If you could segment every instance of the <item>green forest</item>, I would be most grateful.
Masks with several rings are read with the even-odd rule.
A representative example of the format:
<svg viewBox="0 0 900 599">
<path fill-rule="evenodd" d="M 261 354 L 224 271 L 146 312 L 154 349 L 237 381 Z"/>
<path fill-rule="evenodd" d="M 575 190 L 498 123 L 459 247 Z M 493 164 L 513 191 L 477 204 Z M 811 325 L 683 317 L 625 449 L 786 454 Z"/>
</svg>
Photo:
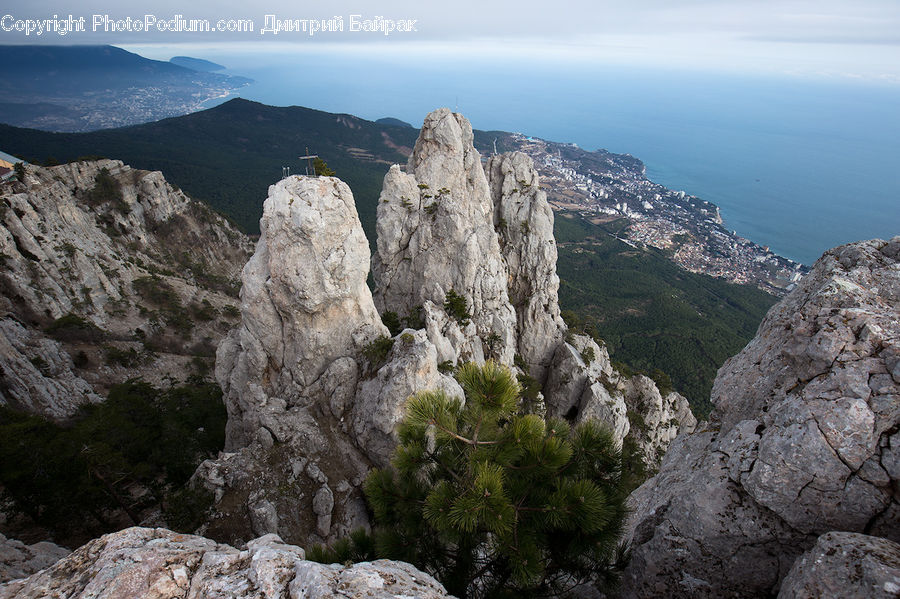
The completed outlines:
<svg viewBox="0 0 900 599">
<path fill-rule="evenodd" d="M 688 397 L 697 416 L 706 416 L 711 408 L 709 393 L 717 371 L 727 358 L 737 353 L 754 335 L 764 315 L 778 299 L 752 286 L 732 284 L 709 276 L 690 273 L 677 266 L 661 250 L 634 248 L 610 235 L 622 222 L 601 226 L 592 224 L 575 213 L 556 213 L 555 228 L 559 254 L 560 303 L 570 324 L 606 342 L 613 360 L 626 364 L 632 369 L 650 373 L 658 368 L 669 376 L 675 389 Z"/>
</svg>

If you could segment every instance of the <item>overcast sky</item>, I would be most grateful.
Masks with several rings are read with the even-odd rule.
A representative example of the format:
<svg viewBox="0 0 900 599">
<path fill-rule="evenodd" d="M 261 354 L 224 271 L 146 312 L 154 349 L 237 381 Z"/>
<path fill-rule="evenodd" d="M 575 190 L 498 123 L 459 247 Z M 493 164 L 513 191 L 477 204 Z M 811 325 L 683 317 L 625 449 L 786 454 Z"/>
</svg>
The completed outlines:
<svg viewBox="0 0 900 599">
<path fill-rule="evenodd" d="M 379 52 L 409 51 L 410 42 L 434 49 L 460 51 L 562 54 L 575 59 L 668 66 L 778 72 L 885 80 L 900 84 L 900 0 L 554 0 L 541 2 L 476 0 L 453 0 L 441 2 L 390 0 L 344 1 L 309 3 L 292 0 L 147 1 L 133 0 L 102 0 L 94 2 L 64 2 L 52 0 L 34 0 L 0 9 L 0 17 L 9 14 L 16 20 L 72 15 L 86 18 L 89 32 L 62 37 L 54 34 L 24 36 L 22 32 L 0 30 L 0 43 L 113 43 L 119 45 L 244 42 L 250 44 L 271 41 L 316 44 L 335 42 L 373 45 Z M 335 35 L 259 34 L 268 13 L 290 20 L 357 14 L 395 19 L 416 19 L 416 32 L 383 36 L 347 32 Z M 143 19 L 146 13 L 167 20 L 178 14 L 188 19 L 253 19 L 254 33 L 235 34 L 135 33 L 107 34 L 89 31 L 94 14 Z"/>
</svg>

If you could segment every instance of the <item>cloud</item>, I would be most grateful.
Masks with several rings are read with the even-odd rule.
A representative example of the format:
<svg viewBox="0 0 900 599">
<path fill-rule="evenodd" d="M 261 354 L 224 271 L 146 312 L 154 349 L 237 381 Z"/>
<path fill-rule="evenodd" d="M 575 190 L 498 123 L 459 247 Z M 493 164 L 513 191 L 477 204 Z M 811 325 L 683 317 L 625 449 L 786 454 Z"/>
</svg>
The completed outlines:
<svg viewBox="0 0 900 599">
<path fill-rule="evenodd" d="M 178 14 L 188 19 L 252 19 L 256 25 L 253 33 L 179 34 L 160 32 L 116 34 L 98 32 L 63 38 L 24 39 L 22 35 L 0 32 L 0 43 L 109 43 L 130 45 L 148 43 L 178 44 L 183 43 L 290 41 L 304 45 L 334 42 L 371 44 L 379 51 L 401 47 L 403 42 L 451 44 L 460 52 L 487 44 L 502 52 L 504 46 L 522 47 L 531 52 L 565 52 L 576 59 L 595 59 L 734 68 L 849 72 L 869 76 L 900 73 L 900 0 L 557 0 L 552 2 L 529 0 L 461 0 L 434 2 L 403 0 L 334 0 L 328 3 L 299 3 L 294 0 L 263 0 L 249 4 L 244 0 L 198 0 L 188 3 L 183 0 L 94 0 L 89 9 L 73 8 L 70 0 L 33 0 L 26 6 L 6 10 L 18 18 L 45 18 L 79 12 L 85 15 L 107 14 L 114 18 L 152 14 L 164 19 Z M 259 32 L 268 13 L 286 19 L 326 18 L 353 14 L 417 20 L 416 33 L 386 38 L 345 33 L 313 37 L 300 35 L 262 36 Z"/>
</svg>

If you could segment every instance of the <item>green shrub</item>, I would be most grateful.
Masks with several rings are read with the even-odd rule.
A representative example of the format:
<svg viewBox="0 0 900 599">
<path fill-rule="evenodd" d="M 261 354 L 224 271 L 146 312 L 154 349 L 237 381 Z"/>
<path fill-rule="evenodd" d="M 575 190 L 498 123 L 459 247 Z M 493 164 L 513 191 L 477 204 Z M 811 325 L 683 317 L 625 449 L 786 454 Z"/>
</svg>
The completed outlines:
<svg viewBox="0 0 900 599">
<path fill-rule="evenodd" d="M 592 583 L 608 591 L 613 584 L 623 557 L 619 539 L 626 514 L 621 455 L 610 432 L 591 421 L 583 423 L 573 430 L 564 421 L 517 414 L 519 388 L 508 369 L 489 361 L 483 366 L 465 364 L 456 375 L 465 393 L 465 402 L 438 391 L 421 392 L 411 398 L 399 430 L 400 441 L 390 468 L 372 471 L 363 487 L 375 515 L 375 553 L 380 557 L 407 561 L 439 578 L 450 593 L 460 597 L 559 596 L 576 584 Z"/>
<path fill-rule="evenodd" d="M 124 367 L 132 367 L 140 365 L 143 360 L 142 354 L 133 348 L 123 349 L 108 345 L 103 347 L 108 365 L 116 365 Z"/>
<path fill-rule="evenodd" d="M 194 532 L 206 520 L 214 502 L 214 494 L 201 486 L 188 485 L 166 495 L 162 505 L 164 518 L 168 528 L 178 532 L 189 533 Z"/>
<path fill-rule="evenodd" d="M 403 322 L 406 327 L 417 330 L 425 328 L 424 309 L 422 306 L 415 306 L 407 316 L 403 318 Z"/>
<path fill-rule="evenodd" d="M 368 344 L 363 348 L 362 352 L 368 361 L 369 365 L 369 372 L 375 372 L 385 363 L 394 343 L 394 339 L 387 336 L 381 336 Z"/>
<path fill-rule="evenodd" d="M 335 176 L 335 171 L 329 168 L 326 162 L 322 159 L 318 157 L 314 159 L 314 169 L 315 175 L 320 176 Z"/>
<path fill-rule="evenodd" d="M 466 298 L 458 294 L 451 288 L 446 294 L 444 305 L 445 311 L 461 325 L 464 326 L 468 325 L 471 317 L 469 313 Z"/>
<path fill-rule="evenodd" d="M 390 311 L 386 311 L 382 316 L 382 322 L 388 329 L 392 337 L 395 336 L 401 332 L 404 328 L 396 312 Z"/>
<path fill-rule="evenodd" d="M 88 191 L 86 199 L 89 205 L 94 206 L 98 206 L 104 204 L 111 204 L 115 209 L 124 214 L 129 213 L 129 208 L 127 204 L 124 200 L 120 183 L 112 176 L 107 168 L 102 168 L 95 177 L 94 187 Z"/>
<path fill-rule="evenodd" d="M 586 364 L 590 364 L 595 358 L 595 352 L 592 346 L 586 345 L 580 353 L 582 359 Z"/>
<path fill-rule="evenodd" d="M 106 336 L 106 332 L 84 318 L 72 313 L 63 316 L 57 319 L 45 328 L 45 332 L 50 336 L 60 341 L 70 341 L 95 342 L 102 339 Z"/>
<path fill-rule="evenodd" d="M 378 559 L 372 536 L 363 528 L 354 530 L 348 537 L 340 539 L 331 546 L 313 545 L 306 556 L 308 560 L 325 564 L 337 563 L 342 564 L 367 561 Z"/>
<path fill-rule="evenodd" d="M 138 524 L 142 510 L 158 505 L 162 497 L 179 489 L 187 482 L 201 460 L 218 452 L 224 445 L 226 414 L 218 385 L 198 384 L 160 389 L 141 381 L 134 380 L 112 387 L 105 402 L 85 407 L 73 421 L 65 426 L 0 407 L 0 486 L 2 490 L 2 509 L 10 516 L 24 514 L 56 535 L 74 534 L 92 536 L 119 529 L 117 513 Z"/>
</svg>

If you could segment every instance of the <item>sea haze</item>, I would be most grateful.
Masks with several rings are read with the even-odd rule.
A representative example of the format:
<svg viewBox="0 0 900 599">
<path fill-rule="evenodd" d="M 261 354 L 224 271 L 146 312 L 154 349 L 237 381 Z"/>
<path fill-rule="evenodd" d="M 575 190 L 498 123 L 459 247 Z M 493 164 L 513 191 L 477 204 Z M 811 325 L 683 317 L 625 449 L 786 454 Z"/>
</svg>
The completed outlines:
<svg viewBox="0 0 900 599">
<path fill-rule="evenodd" d="M 573 142 L 586 149 L 602 148 L 642 158 L 651 180 L 719 204 L 726 226 L 784 256 L 809 264 L 830 247 L 853 240 L 900 235 L 900 86 L 845 80 L 820 80 L 782 76 L 758 76 L 617 67 L 547 58 L 528 61 L 470 53 L 465 56 L 304 48 L 302 52 L 245 52 L 239 47 L 209 51 L 197 56 L 228 66 L 230 73 L 247 76 L 257 82 L 240 90 L 239 96 L 273 105 L 300 105 L 329 111 L 351 113 L 365 118 L 396 117 L 418 126 L 427 112 L 444 105 L 463 112 L 477 128 L 516 131 L 556 141 Z M 164 49 L 134 49 L 152 58 L 168 58 Z"/>
</svg>

